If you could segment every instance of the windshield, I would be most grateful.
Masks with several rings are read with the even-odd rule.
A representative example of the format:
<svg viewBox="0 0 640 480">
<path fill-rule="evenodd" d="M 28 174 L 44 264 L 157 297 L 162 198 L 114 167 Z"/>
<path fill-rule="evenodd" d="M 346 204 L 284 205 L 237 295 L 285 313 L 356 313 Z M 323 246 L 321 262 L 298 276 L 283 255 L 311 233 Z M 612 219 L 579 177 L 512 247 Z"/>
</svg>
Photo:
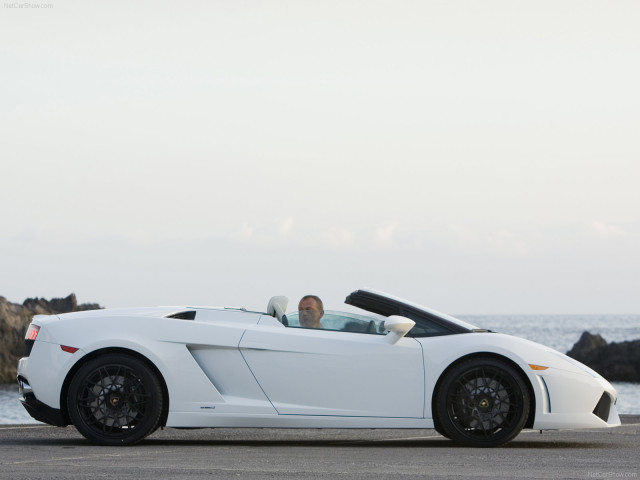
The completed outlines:
<svg viewBox="0 0 640 480">
<path fill-rule="evenodd" d="M 416 322 L 416 326 L 407 335 L 416 337 L 469 333 L 477 328 L 473 325 L 448 315 L 444 314 L 410 301 L 381 292 L 370 289 L 362 289 L 353 292 L 345 299 L 345 303 L 364 310 L 385 316 L 396 315 L 404 316 Z"/>
<path fill-rule="evenodd" d="M 322 329 L 326 330 L 343 331 L 355 333 L 363 333 L 385 335 L 388 333 L 384 328 L 385 317 L 375 314 L 370 313 L 365 315 L 355 313 L 326 310 L 320 321 Z M 289 327 L 298 328 L 305 328 L 300 325 L 299 312 L 293 312 L 286 315 Z"/>
</svg>

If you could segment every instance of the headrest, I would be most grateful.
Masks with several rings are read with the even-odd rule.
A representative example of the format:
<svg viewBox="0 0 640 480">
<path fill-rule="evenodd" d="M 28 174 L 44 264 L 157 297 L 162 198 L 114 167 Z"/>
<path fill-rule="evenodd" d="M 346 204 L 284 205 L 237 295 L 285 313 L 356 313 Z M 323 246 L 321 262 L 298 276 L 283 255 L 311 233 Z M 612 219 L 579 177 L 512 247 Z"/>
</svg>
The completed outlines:
<svg viewBox="0 0 640 480">
<path fill-rule="evenodd" d="M 286 311 L 288 304 L 288 298 L 285 296 L 273 296 L 269 301 L 267 309 L 268 314 L 275 317 L 279 320 L 281 320 Z"/>
</svg>

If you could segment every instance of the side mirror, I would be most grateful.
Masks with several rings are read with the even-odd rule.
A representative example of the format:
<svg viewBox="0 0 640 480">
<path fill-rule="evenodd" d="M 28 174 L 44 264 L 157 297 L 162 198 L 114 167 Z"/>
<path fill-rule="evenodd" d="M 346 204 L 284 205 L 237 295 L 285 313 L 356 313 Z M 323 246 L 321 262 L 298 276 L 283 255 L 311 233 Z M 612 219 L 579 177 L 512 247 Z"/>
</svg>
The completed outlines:
<svg viewBox="0 0 640 480">
<path fill-rule="evenodd" d="M 388 343 L 395 344 L 411 330 L 415 326 L 415 322 L 408 318 L 396 315 L 392 315 L 387 318 L 384 323 L 384 328 L 389 332 L 385 338 Z"/>
</svg>

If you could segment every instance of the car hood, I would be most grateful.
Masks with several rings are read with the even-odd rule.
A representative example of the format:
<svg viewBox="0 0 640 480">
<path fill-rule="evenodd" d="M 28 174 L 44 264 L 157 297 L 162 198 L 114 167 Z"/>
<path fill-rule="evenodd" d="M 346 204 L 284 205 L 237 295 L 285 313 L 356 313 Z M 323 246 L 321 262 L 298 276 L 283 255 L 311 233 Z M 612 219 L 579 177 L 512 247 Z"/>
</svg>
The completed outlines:
<svg viewBox="0 0 640 480">
<path fill-rule="evenodd" d="M 463 356 L 480 352 L 489 352 L 501 355 L 511 359 L 524 368 L 531 365 L 539 366 L 587 375 L 596 378 L 603 378 L 597 372 L 564 354 L 544 345 L 522 338 L 510 335 L 485 331 L 463 335 L 440 337 L 421 338 L 417 340 L 424 345 L 427 352 L 432 349 L 431 344 L 437 342 L 448 354 L 443 356 L 442 362 L 452 362 Z M 447 344 L 443 348 L 442 344 Z"/>
</svg>

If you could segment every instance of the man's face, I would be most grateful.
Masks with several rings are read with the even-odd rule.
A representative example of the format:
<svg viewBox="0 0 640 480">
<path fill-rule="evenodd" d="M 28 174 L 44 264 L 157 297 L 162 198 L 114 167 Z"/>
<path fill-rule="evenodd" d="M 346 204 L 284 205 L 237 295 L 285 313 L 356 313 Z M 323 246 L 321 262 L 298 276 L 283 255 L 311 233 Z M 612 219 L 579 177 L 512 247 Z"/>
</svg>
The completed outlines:
<svg viewBox="0 0 640 480">
<path fill-rule="evenodd" d="M 320 324 L 320 320 L 324 312 L 320 309 L 316 300 L 312 298 L 306 298 L 308 299 L 301 300 L 298 307 L 300 326 L 307 328 L 319 328 Z"/>
</svg>

